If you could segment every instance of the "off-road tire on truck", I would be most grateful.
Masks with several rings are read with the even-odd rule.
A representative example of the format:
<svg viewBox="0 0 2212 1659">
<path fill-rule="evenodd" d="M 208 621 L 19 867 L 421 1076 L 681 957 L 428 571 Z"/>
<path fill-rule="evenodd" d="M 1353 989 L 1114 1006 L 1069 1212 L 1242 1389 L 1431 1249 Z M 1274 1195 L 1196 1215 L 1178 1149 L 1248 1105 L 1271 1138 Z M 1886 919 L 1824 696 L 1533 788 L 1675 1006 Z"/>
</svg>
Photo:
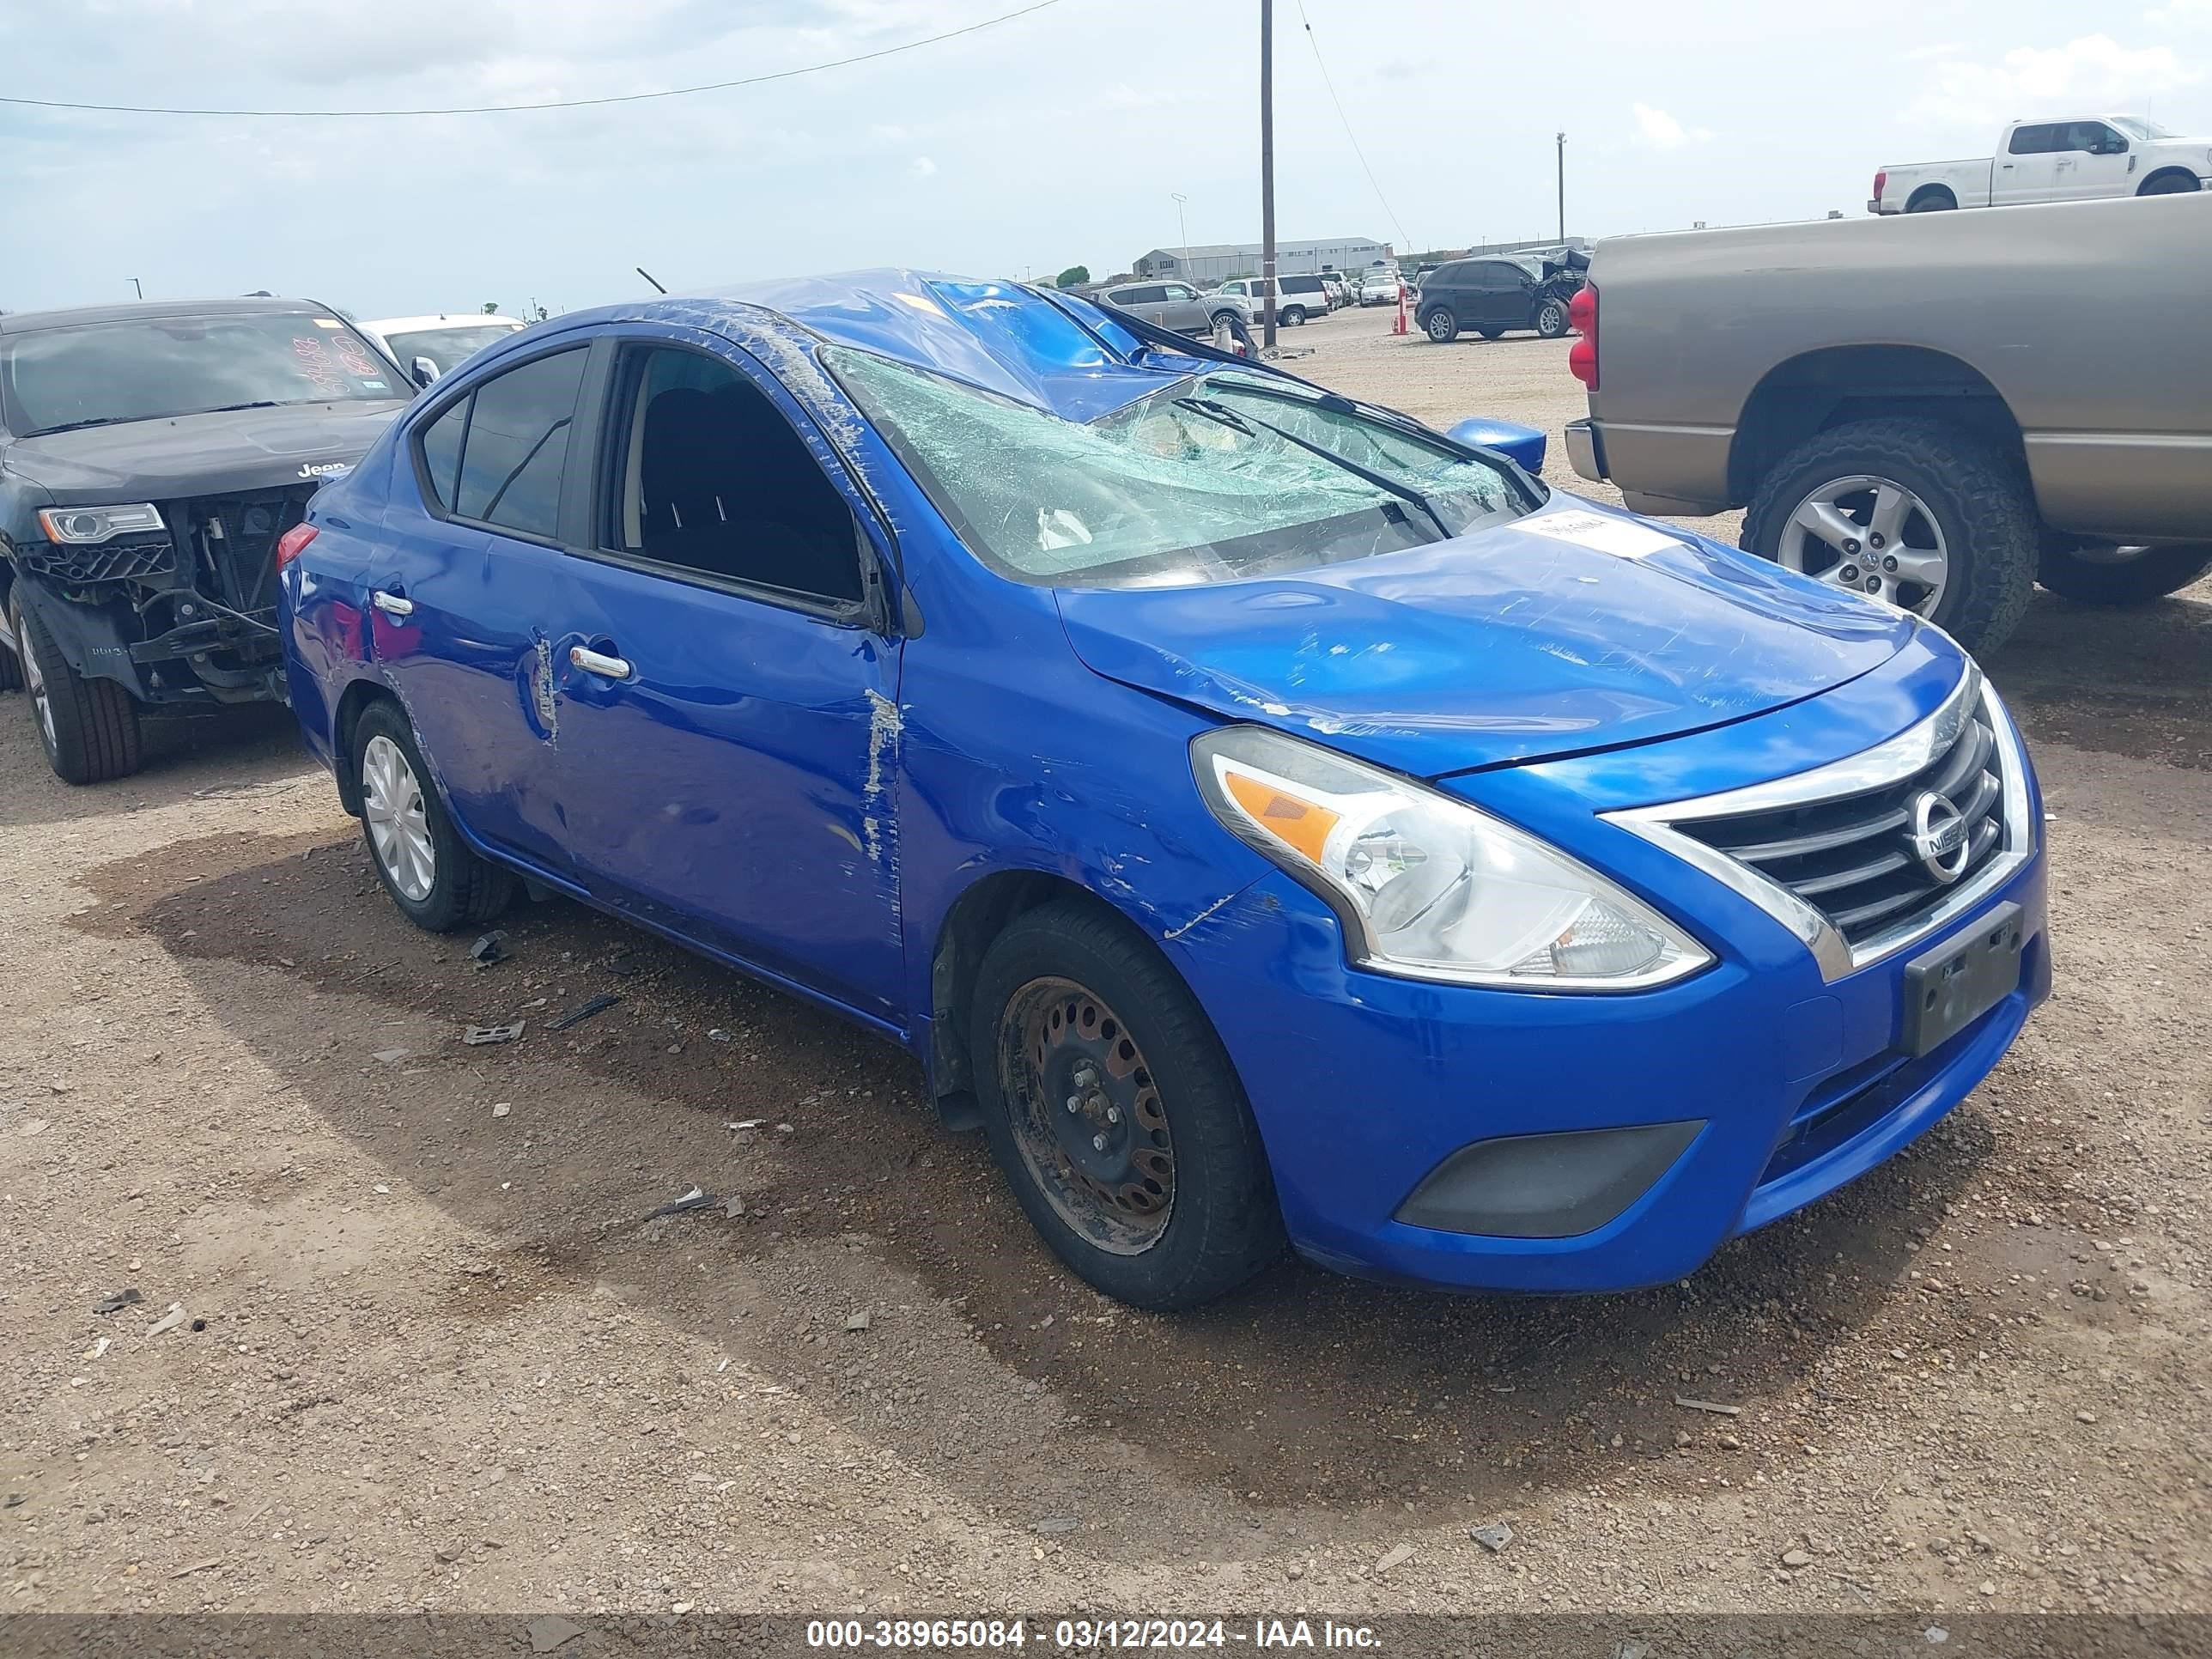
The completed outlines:
<svg viewBox="0 0 2212 1659">
<path fill-rule="evenodd" d="M 444 933 L 489 922 L 507 910 L 517 894 L 520 882 L 512 872 L 480 857 L 462 839 L 446 811 L 407 720 L 396 703 L 381 698 L 366 708 L 356 726 L 348 762 L 356 780 L 363 779 L 365 764 L 377 744 L 390 745 L 404 763 L 408 782 L 420 795 L 420 817 L 432 856 L 425 890 L 420 896 L 406 891 L 378 843 L 372 824 L 369 790 L 363 785 L 363 836 L 380 882 L 401 912 L 426 932 Z"/>
<path fill-rule="evenodd" d="M 1535 320 L 1535 332 L 1546 340 L 1563 337 L 1569 331 L 1568 307 L 1565 301 L 1554 299 L 1546 301 L 1538 311 Z"/>
<path fill-rule="evenodd" d="M 124 686 L 112 681 L 80 676 L 70 666 L 46 623 L 12 595 L 12 631 L 23 650 L 21 666 L 35 729 L 53 772 L 69 784 L 88 785 L 131 775 L 143 763 L 137 705 Z"/>
<path fill-rule="evenodd" d="M 1899 416 L 1852 422 L 1815 434 L 1771 466 L 1747 507 L 1739 545 L 1764 557 L 1777 560 L 1787 517 L 1826 481 L 1864 476 L 1894 483 L 1917 497 L 1942 532 L 1949 568 L 1931 619 L 1972 651 L 1991 649 L 2009 635 L 2023 616 L 2035 584 L 2040 534 L 2029 484 L 2021 464 L 1970 433 L 1936 420 Z"/>
<path fill-rule="evenodd" d="M 2129 558 L 2099 560 L 2063 547 L 2045 547 L 2039 563 L 2038 581 L 2049 591 L 2082 604 L 2116 605 L 2143 604 L 2170 594 L 2193 583 L 2212 568 L 2212 543 L 2148 548 Z"/>
<path fill-rule="evenodd" d="M 1188 986 L 1152 943 L 1093 900 L 1058 899 L 1018 916 L 988 947 L 980 965 L 969 1018 L 973 1068 L 986 1135 L 1015 1200 L 1052 1249 L 1078 1274 L 1107 1295 L 1150 1310 L 1189 1308 L 1227 1293 L 1281 1255 L 1285 1238 L 1264 1151 L 1239 1079 L 1220 1040 Z"/>
</svg>

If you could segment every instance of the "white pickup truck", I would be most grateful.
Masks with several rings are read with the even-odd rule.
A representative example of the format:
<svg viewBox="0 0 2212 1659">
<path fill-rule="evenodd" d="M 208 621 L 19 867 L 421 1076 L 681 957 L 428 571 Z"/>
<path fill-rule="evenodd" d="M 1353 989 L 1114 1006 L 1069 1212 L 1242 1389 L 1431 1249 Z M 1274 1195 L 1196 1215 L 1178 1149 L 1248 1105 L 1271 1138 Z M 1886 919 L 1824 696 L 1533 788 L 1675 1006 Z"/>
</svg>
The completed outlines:
<svg viewBox="0 0 2212 1659">
<path fill-rule="evenodd" d="M 2121 114 L 2015 122 L 2004 130 L 1996 157 L 1886 166 L 1875 175 L 1869 211 L 1881 215 L 2128 196 L 2193 192 L 2212 185 L 2212 139 L 2183 137 L 2141 116 Z"/>
</svg>

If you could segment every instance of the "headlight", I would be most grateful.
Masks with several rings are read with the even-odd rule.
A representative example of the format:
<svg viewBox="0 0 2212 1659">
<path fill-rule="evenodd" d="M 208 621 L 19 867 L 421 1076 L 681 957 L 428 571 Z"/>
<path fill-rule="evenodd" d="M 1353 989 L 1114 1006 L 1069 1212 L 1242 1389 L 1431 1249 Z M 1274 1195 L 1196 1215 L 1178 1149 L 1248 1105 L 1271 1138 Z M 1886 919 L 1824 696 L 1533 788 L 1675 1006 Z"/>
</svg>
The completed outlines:
<svg viewBox="0 0 2212 1659">
<path fill-rule="evenodd" d="M 1352 957 L 1364 966 L 1399 975 L 1533 990 L 1632 990 L 1674 981 L 1709 964 L 1710 953 L 1639 900 L 1545 842 L 1450 797 L 1328 750 L 1256 726 L 1230 726 L 1202 734 L 1191 744 L 1194 774 L 1204 799 L 1224 825 L 1322 896 L 1345 921 Z"/>
<path fill-rule="evenodd" d="M 119 535 L 162 532 L 165 526 L 157 507 L 149 503 L 88 507 L 64 507 L 40 509 L 37 517 L 48 540 L 61 544 L 88 544 L 103 542 Z"/>
</svg>

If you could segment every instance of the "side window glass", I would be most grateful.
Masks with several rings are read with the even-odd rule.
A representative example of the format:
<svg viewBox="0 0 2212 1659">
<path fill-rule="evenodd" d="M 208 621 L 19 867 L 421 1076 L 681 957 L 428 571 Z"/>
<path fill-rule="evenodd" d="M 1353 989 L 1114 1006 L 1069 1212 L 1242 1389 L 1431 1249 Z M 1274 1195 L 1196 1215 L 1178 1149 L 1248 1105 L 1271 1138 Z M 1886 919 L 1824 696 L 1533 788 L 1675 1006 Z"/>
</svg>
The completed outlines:
<svg viewBox="0 0 2212 1659">
<path fill-rule="evenodd" d="M 471 400 L 465 396 L 422 429 L 418 441 L 433 501 L 437 507 L 451 511 L 454 499 L 454 489 Z"/>
<path fill-rule="evenodd" d="M 633 353 L 624 366 L 628 416 L 612 441 L 619 445 L 617 522 L 609 527 L 607 546 L 635 557 L 719 579 L 831 601 L 856 602 L 862 597 L 858 527 L 848 505 L 780 409 L 742 373 L 718 359 L 689 350 L 658 348 Z"/>
<path fill-rule="evenodd" d="M 2017 155 L 2050 153 L 2054 147 L 2053 141 L 2056 129 L 2048 125 L 2022 126 L 2015 130 L 2008 144 L 2008 153 Z"/>
<path fill-rule="evenodd" d="M 581 348 L 532 361 L 480 385 L 475 392 L 453 508 L 459 515 L 528 535 L 551 538 L 556 533 L 558 505 L 576 398 L 588 354 Z"/>
</svg>

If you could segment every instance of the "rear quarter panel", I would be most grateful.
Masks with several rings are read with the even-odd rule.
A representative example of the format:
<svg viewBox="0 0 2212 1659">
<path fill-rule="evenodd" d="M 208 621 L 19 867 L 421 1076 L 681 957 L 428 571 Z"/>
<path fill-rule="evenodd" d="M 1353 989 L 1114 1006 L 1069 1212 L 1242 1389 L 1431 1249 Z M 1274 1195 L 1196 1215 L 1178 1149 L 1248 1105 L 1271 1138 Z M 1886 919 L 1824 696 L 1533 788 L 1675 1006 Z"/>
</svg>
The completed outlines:
<svg viewBox="0 0 2212 1659">
<path fill-rule="evenodd" d="M 1957 358 L 1990 380 L 2021 424 L 2041 509 L 2061 527 L 2172 536 L 2212 534 L 2212 402 L 2203 391 L 2212 366 L 2212 307 L 2204 304 L 2204 272 L 2212 267 L 2212 195 L 2177 195 L 1622 238 L 1600 245 L 1591 276 L 1600 291 L 1601 387 L 1589 401 L 1604 429 L 1613 479 L 1626 489 L 1713 503 L 1728 502 L 1728 449 L 1744 405 L 1767 372 L 1810 350 L 1853 345 L 1915 345 Z"/>
</svg>

